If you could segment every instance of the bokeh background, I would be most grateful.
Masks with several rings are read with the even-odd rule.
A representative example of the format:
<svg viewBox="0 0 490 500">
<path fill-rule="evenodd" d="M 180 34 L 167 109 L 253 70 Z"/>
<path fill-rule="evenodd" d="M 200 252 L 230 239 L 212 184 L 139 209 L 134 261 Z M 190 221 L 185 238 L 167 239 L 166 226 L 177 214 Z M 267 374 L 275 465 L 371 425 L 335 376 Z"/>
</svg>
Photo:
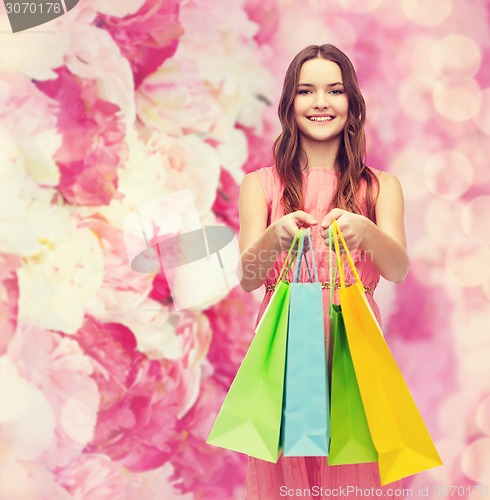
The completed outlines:
<svg viewBox="0 0 490 500">
<path fill-rule="evenodd" d="M 69 14 L 37 28 L 12 36 L 3 5 L 0 12 L 0 499 L 243 499 L 247 458 L 204 444 L 229 385 L 251 339 L 261 292 L 247 294 L 237 287 L 224 298 L 203 309 L 175 311 L 165 276 L 136 273 L 130 269 L 124 244 L 123 219 L 138 206 L 178 189 L 191 188 L 203 224 L 223 224 L 238 232 L 237 195 L 243 174 L 271 163 L 271 145 L 278 132 L 276 108 L 285 70 L 291 58 L 307 44 L 330 42 L 345 51 L 354 62 L 368 107 L 368 164 L 398 175 L 404 188 L 411 271 L 403 285 L 381 284 L 376 294 L 383 313 L 385 334 L 444 461 L 443 466 L 405 480 L 406 487 L 429 486 L 429 497 L 482 498 L 490 480 L 490 34 L 490 0 L 82 0 Z"/>
</svg>

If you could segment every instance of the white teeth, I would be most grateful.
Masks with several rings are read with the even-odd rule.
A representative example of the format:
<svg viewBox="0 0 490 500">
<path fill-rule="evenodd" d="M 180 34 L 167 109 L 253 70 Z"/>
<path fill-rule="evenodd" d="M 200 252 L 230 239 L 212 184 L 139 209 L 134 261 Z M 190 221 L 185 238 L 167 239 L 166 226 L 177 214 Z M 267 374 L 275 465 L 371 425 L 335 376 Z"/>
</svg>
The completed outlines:
<svg viewBox="0 0 490 500">
<path fill-rule="evenodd" d="M 331 116 L 324 116 L 322 117 L 309 117 L 309 120 L 314 121 L 322 122 L 329 121 L 330 121 L 334 118 Z"/>
</svg>

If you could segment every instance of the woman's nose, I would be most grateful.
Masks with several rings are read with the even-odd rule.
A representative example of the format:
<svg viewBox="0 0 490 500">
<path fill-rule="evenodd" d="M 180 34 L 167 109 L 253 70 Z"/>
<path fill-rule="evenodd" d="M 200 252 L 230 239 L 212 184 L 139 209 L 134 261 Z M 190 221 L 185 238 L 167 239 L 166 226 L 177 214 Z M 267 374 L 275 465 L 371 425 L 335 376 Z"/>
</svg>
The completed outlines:
<svg viewBox="0 0 490 500">
<path fill-rule="evenodd" d="M 327 108 L 329 105 L 327 96 L 323 93 L 321 92 L 316 93 L 315 107 L 322 108 Z"/>
</svg>

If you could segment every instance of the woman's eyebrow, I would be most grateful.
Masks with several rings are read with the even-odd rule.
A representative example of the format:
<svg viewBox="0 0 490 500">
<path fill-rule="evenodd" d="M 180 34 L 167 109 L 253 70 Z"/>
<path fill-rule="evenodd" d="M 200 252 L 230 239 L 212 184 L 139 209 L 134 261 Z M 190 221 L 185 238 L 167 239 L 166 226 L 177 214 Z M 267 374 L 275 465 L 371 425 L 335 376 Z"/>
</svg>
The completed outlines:
<svg viewBox="0 0 490 500">
<path fill-rule="evenodd" d="M 336 82 L 328 84 L 325 86 L 330 87 L 339 86 L 343 86 L 343 83 L 341 82 Z M 314 87 L 314 85 L 309 83 L 298 83 L 298 86 L 307 87 Z"/>
</svg>

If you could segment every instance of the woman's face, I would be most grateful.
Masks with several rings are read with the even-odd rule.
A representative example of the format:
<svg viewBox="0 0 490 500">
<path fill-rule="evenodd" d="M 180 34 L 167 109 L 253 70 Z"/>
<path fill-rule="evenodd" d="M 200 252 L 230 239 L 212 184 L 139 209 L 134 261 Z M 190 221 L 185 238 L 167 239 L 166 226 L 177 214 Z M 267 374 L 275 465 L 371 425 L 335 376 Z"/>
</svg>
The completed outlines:
<svg viewBox="0 0 490 500">
<path fill-rule="evenodd" d="M 301 142 L 332 142 L 338 144 L 348 116 L 348 99 L 343 87 L 341 70 L 337 63 L 321 58 L 316 58 L 304 62 L 300 71 L 298 88 L 294 102 L 294 115 L 300 135 Z"/>
</svg>

